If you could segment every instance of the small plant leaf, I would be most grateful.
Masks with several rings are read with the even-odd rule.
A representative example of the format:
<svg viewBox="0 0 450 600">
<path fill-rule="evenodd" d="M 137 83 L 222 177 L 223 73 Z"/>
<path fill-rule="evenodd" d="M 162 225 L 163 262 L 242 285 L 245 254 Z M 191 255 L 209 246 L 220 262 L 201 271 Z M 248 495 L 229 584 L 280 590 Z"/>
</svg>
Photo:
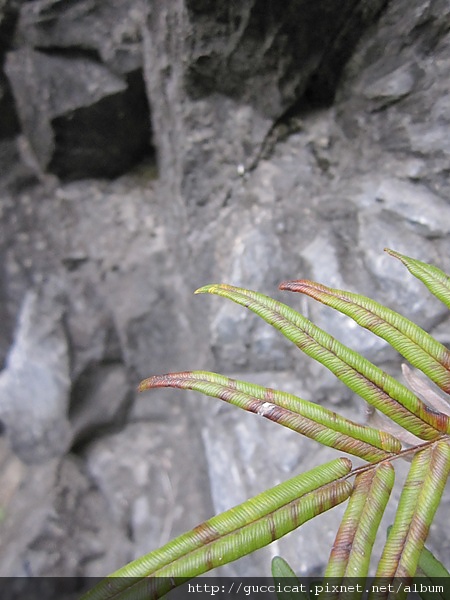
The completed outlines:
<svg viewBox="0 0 450 600">
<path fill-rule="evenodd" d="M 298 580 L 296 575 L 292 568 L 289 565 L 286 560 L 279 556 L 277 556 L 272 559 L 272 563 L 271 567 L 272 571 L 272 576 L 275 578 L 293 578 Z"/>
<path fill-rule="evenodd" d="M 384 339 L 414 366 L 422 371 L 442 389 L 446 392 L 450 392 L 450 351 L 422 329 L 403 316 L 364 296 L 341 290 L 330 288 L 318 283 L 306 280 L 286 281 L 280 285 L 280 289 L 305 294 L 331 307 L 352 318 L 355 322 Z"/>
<path fill-rule="evenodd" d="M 117 571 L 101 582 L 84 596 L 83 600 L 137 599 L 141 598 L 152 599 L 159 598 L 175 587 L 218 566 L 224 565 L 258 549 L 280 538 L 313 517 L 326 511 L 347 499 L 352 491 L 352 484 L 343 478 L 351 472 L 352 464 L 347 458 L 339 458 L 282 483 L 223 513 L 214 517 L 156 550 L 136 560 Z"/>
<path fill-rule="evenodd" d="M 366 578 L 368 571 L 372 549 L 381 519 L 389 499 L 394 482 L 394 469 L 390 463 L 381 463 L 380 465 L 357 475 L 354 484 L 354 489 L 343 518 L 331 552 L 330 559 L 325 572 L 325 578 L 345 578 L 356 577 Z"/>
<path fill-rule="evenodd" d="M 419 561 L 419 565 L 416 574 L 416 576 L 421 578 L 420 583 L 422 583 L 418 590 L 420 597 L 424 600 L 450 600 L 450 591 L 447 585 L 442 585 L 442 578 L 446 578 L 450 577 L 450 573 L 445 568 L 434 556 L 427 548 L 423 548 Z"/>
<path fill-rule="evenodd" d="M 276 588 L 276 595 L 278 600 L 309 600 L 308 595 L 300 589 L 301 587 L 301 583 L 290 566 L 288 564 L 282 557 L 276 556 L 272 560 L 271 570 L 275 585 L 280 584 L 284 587 L 287 583 L 283 580 L 289 579 L 290 590 L 284 589 L 279 591 Z M 299 587 L 298 591 L 291 590 L 294 587 Z"/>
<path fill-rule="evenodd" d="M 419 569 L 423 574 L 431 579 L 436 578 L 450 577 L 450 574 L 441 562 L 434 556 L 430 550 L 424 547 L 420 556 L 419 563 Z"/>
<path fill-rule="evenodd" d="M 434 266 L 412 258 L 408 257 L 390 249 L 384 249 L 388 254 L 400 260 L 416 278 L 418 278 L 429 290 L 435 296 L 450 309 L 450 277 L 440 269 Z"/>
<path fill-rule="evenodd" d="M 411 578 L 415 575 L 423 547 L 433 518 L 440 501 L 450 470 L 450 446 L 448 441 L 440 440 L 415 453 L 399 502 L 395 520 L 385 545 L 378 567 L 376 576 L 389 579 L 398 578 Z"/>
<path fill-rule="evenodd" d="M 436 585 L 436 581 L 423 576 L 418 573 L 418 576 L 421 578 L 417 581 L 416 579 L 416 590 L 420 597 L 424 600 L 449 600 L 450 596 L 446 585 L 442 585 L 442 580 Z"/>
<path fill-rule="evenodd" d="M 216 397 L 250 412 L 258 414 L 328 446 L 350 453 L 371 462 L 387 457 L 391 453 L 398 453 L 401 449 L 401 442 L 387 433 L 352 422 L 321 406 L 304 400 L 290 394 L 277 391 L 253 384 L 228 378 L 214 373 L 199 371 L 192 371 L 151 377 L 143 381 L 139 387 L 140 391 L 161 387 L 169 387 L 196 390 L 209 396 Z"/>
<path fill-rule="evenodd" d="M 432 410 L 408 389 L 386 373 L 315 325 L 303 316 L 287 306 L 262 294 L 223 284 L 205 286 L 195 293 L 210 293 L 228 298 L 240 305 L 247 307 L 281 332 L 304 352 L 328 368 L 353 391 L 404 428 L 421 438 L 431 440 L 438 438 L 441 432 L 446 432 L 449 420 L 447 416 Z"/>
</svg>

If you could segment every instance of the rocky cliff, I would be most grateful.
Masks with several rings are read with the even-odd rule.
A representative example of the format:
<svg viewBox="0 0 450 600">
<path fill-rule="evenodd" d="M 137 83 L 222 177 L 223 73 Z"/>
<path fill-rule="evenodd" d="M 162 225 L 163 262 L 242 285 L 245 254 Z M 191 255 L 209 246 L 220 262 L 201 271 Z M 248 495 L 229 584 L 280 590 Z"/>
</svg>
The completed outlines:
<svg viewBox="0 0 450 600">
<path fill-rule="evenodd" d="M 101 576 L 220 511 L 329 457 L 332 453 L 277 427 L 212 400 L 166 390 L 135 397 L 136 384 L 149 374 L 188 369 L 208 369 L 267 384 L 361 417 L 365 408 L 326 371 L 299 353 L 263 323 L 225 300 L 191 295 L 202 283 L 229 282 L 280 297 L 276 285 L 285 278 L 305 277 L 369 295 L 410 317 L 446 344 L 450 342 L 446 310 L 382 250 L 387 246 L 450 271 L 450 100 L 450 8 L 446 0 L 308 0 L 221 2 L 203 0 L 0 0 L 0 333 L 0 418 L 4 429 L 0 447 L 1 575 Z M 282 553 L 303 575 L 321 572 L 340 518 L 333 511 L 290 537 L 228 568 L 228 574 L 267 574 L 271 554 Z M 295 296 L 283 298 L 328 331 L 393 374 L 400 374 L 400 358 L 376 338 L 358 330 L 328 309 Z M 450 533 L 436 526 L 430 534 L 430 546 L 443 558 L 450 552 Z"/>
</svg>

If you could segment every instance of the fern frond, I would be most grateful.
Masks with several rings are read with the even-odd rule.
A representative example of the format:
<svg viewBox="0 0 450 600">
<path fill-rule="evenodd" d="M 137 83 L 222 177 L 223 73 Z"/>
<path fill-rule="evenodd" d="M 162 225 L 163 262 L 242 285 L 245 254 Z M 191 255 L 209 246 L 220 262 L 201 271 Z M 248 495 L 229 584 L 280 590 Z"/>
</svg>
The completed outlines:
<svg viewBox="0 0 450 600">
<path fill-rule="evenodd" d="M 258 549 L 280 538 L 313 517 L 326 511 L 347 499 L 352 492 L 352 484 L 344 479 L 353 468 L 349 459 L 338 458 L 282 483 L 223 513 L 214 517 L 158 549 L 130 563 L 105 579 L 84 596 L 82 600 L 98 600 L 121 599 L 134 600 L 139 598 L 154 599 L 161 597 L 174 587 L 215 567 L 223 565 Z"/>
<path fill-rule="evenodd" d="M 376 574 L 386 582 L 413 577 L 418 569 L 431 579 L 449 574 L 423 547 L 450 472 L 450 418 L 446 401 L 405 366 L 404 371 L 411 390 L 287 306 L 259 293 L 227 285 L 209 285 L 196 291 L 225 297 L 251 310 L 277 329 L 304 352 L 325 366 L 352 390 L 391 420 L 389 433 L 355 423 L 321 406 L 286 393 L 204 371 L 192 371 L 151 377 L 140 384 L 140 391 L 162 386 L 195 390 L 262 416 L 333 448 L 353 454 L 365 460 L 365 465 L 353 469 L 349 459 L 340 458 L 293 478 L 209 520 L 165 545 L 115 572 L 84 596 L 82 600 L 147 600 L 160 597 L 176 586 L 215 567 L 233 561 L 278 539 L 313 517 L 348 499 L 349 503 L 340 526 L 325 574 L 327 578 L 367 577 L 374 540 L 394 482 L 393 461 L 402 458 L 412 459 L 393 525 L 385 544 Z M 304 280 L 283 283 L 281 288 L 304 293 L 348 315 L 359 324 L 385 340 L 445 391 L 450 390 L 450 352 L 420 328 L 401 315 L 365 297 Z M 450 278 L 437 268 L 389 250 L 439 298 L 450 308 Z M 273 577 L 293 577 L 294 573 L 283 559 L 273 562 Z M 402 448 L 400 440 L 411 447 Z"/>
<path fill-rule="evenodd" d="M 328 368 L 353 391 L 397 423 L 418 437 L 428 440 L 438 439 L 440 432 L 446 432 L 448 425 L 447 416 L 432 410 L 408 389 L 386 373 L 315 325 L 303 316 L 287 306 L 262 294 L 244 289 L 222 284 L 201 287 L 196 293 L 210 293 L 225 297 L 251 310 L 277 329 L 304 352 Z"/>
<path fill-rule="evenodd" d="M 237 406 L 247 411 L 258 414 L 330 447 L 347 452 L 371 462 L 375 462 L 387 457 L 392 453 L 398 453 L 401 449 L 401 442 L 390 434 L 365 426 L 357 424 L 321 406 L 292 395 L 245 382 L 232 379 L 213 373 L 201 371 L 174 373 L 148 378 L 140 384 L 139 391 L 160 387 L 169 387 L 195 390 Z"/>
<path fill-rule="evenodd" d="M 439 299 L 448 308 L 450 308 L 450 277 L 440 269 L 434 266 L 404 255 L 390 249 L 384 249 L 388 254 L 400 260 L 414 276 L 424 283 L 431 293 Z"/>
<path fill-rule="evenodd" d="M 440 440 L 417 452 L 414 457 L 400 498 L 395 520 L 387 540 L 375 576 L 390 579 L 396 578 L 410 578 L 415 575 L 421 553 L 433 518 L 440 501 L 450 470 L 450 446 L 448 440 Z"/>
<path fill-rule="evenodd" d="M 369 330 L 386 341 L 414 366 L 423 372 L 445 392 L 450 392 L 450 351 L 422 329 L 403 316 L 364 296 L 332 288 L 307 280 L 286 281 L 280 285 L 280 289 L 305 294 L 333 308 L 350 317 L 361 326 Z"/>
</svg>

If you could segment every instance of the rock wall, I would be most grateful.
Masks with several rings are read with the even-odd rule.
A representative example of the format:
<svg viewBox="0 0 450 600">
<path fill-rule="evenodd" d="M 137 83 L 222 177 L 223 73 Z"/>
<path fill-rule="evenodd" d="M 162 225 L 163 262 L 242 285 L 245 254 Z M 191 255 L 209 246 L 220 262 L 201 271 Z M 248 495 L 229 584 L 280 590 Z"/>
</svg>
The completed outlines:
<svg viewBox="0 0 450 600">
<path fill-rule="evenodd" d="M 198 286 L 214 281 L 229 282 L 281 297 L 276 285 L 284 279 L 302 276 L 369 295 L 412 318 L 444 343 L 450 343 L 447 312 L 398 264 L 381 251 L 387 246 L 450 270 L 449 145 L 450 8 L 444 0 L 364 0 L 215 3 L 202 0 L 36 0 L 0 2 L 0 316 L 3 324 L 0 345 L 0 417 L 4 430 L 0 448 L 1 575 L 101 576 L 211 516 L 290 476 L 330 458 L 334 453 L 217 401 L 165 390 L 136 397 L 136 384 L 149 374 L 188 369 L 213 370 L 290 391 L 361 419 L 365 408 L 325 370 L 305 357 L 261 321 L 222 299 L 191 295 Z M 281 552 L 304 575 L 322 571 L 340 518 L 337 508 L 286 539 L 225 569 L 225 574 L 268 574 L 270 556 Z M 395 352 L 332 311 L 301 298 L 282 297 L 342 341 L 398 376 L 401 362 Z M 431 530 L 430 545 L 443 558 L 449 555 L 450 539 L 443 527 Z"/>
</svg>

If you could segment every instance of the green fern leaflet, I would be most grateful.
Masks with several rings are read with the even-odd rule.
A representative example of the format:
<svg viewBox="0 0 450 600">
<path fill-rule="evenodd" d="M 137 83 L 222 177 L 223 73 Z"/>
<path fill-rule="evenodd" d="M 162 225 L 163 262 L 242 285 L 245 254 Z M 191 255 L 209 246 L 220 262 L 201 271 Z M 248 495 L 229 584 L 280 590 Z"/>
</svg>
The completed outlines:
<svg viewBox="0 0 450 600">
<path fill-rule="evenodd" d="M 273 542 L 312 518 L 347 500 L 347 507 L 332 548 L 325 575 L 340 580 L 347 577 L 367 578 L 372 549 L 394 482 L 393 461 L 404 458 L 411 464 L 376 572 L 387 583 L 399 577 L 407 581 L 417 574 L 427 578 L 450 575 L 424 546 L 426 538 L 450 472 L 450 408 L 446 394 L 450 392 L 450 351 L 418 326 L 399 314 L 368 298 L 305 280 L 281 283 L 281 289 L 305 294 L 349 316 L 362 326 L 388 342 L 415 368 L 422 372 L 443 391 L 439 395 L 404 366 L 408 388 L 289 307 L 262 294 L 229 285 L 208 285 L 195 292 L 219 295 L 247 308 L 278 330 L 302 351 L 323 365 L 371 406 L 374 417 L 371 424 L 361 425 L 318 405 L 293 395 L 208 372 L 193 371 L 149 377 L 140 384 L 140 391 L 163 387 L 195 390 L 266 418 L 320 443 L 364 460 L 364 465 L 354 468 L 349 458 L 342 457 L 297 476 L 209 520 L 112 574 L 84 596 L 82 600 L 143 599 L 159 598 L 176 585 L 239 558 Z M 450 309 L 450 278 L 437 268 L 387 249 L 390 255 L 397 258 Z M 279 556 L 272 564 L 273 578 L 295 577 L 293 570 Z"/>
</svg>

